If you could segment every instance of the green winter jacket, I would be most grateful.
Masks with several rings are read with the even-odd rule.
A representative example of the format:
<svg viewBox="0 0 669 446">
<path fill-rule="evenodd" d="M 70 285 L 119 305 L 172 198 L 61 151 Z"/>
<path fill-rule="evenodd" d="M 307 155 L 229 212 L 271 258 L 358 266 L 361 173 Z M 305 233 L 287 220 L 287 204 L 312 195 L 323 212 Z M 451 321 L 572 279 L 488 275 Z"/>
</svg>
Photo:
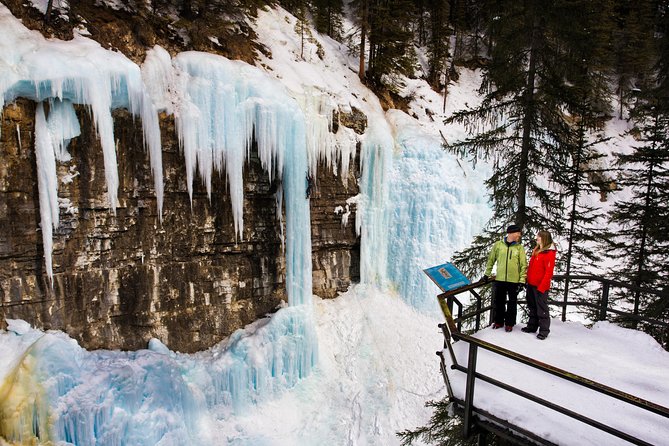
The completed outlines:
<svg viewBox="0 0 669 446">
<path fill-rule="evenodd" d="M 486 276 L 491 276 L 493 265 L 497 263 L 495 280 L 500 281 L 516 283 L 525 283 L 527 272 L 527 257 L 522 243 L 514 243 L 509 245 L 503 240 L 498 240 L 493 246 L 489 256 L 485 273 Z"/>
</svg>

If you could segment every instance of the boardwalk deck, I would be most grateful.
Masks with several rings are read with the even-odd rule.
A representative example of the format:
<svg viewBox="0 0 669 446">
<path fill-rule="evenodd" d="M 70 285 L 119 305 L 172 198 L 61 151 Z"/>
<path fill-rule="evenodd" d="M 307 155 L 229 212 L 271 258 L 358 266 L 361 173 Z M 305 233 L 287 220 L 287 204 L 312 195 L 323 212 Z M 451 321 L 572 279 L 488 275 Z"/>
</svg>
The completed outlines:
<svg viewBox="0 0 669 446">
<path fill-rule="evenodd" d="M 478 332 L 474 337 L 565 370 L 665 407 L 669 407 L 669 355 L 652 337 L 637 331 L 624 329 L 606 322 L 600 322 L 590 329 L 577 322 L 562 322 L 553 319 L 550 337 L 544 341 L 537 340 L 534 335 L 521 332 L 519 324 L 512 333 L 487 328 Z M 653 445 L 669 445 L 669 419 L 587 389 L 485 350 L 479 349 L 476 368 L 478 372 L 588 417 Z M 563 445 L 624 445 L 630 443 L 480 380 L 475 381 L 474 407 L 552 443 Z M 459 371 L 447 369 L 455 398 L 465 400 L 466 375 Z M 469 344 L 460 340 L 453 345 L 458 364 L 467 366 Z M 444 352 L 444 358 L 449 366 L 451 361 L 448 353 Z"/>
</svg>

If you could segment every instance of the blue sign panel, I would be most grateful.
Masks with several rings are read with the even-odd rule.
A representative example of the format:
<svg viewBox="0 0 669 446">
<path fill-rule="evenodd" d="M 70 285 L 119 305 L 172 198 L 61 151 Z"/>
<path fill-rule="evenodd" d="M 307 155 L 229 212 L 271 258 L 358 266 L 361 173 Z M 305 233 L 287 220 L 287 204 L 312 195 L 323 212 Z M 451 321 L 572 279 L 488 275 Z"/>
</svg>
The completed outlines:
<svg viewBox="0 0 669 446">
<path fill-rule="evenodd" d="M 433 282 L 444 292 L 452 290 L 467 285 L 471 283 L 469 279 L 451 263 L 446 263 L 444 264 L 425 269 L 424 271 Z"/>
</svg>

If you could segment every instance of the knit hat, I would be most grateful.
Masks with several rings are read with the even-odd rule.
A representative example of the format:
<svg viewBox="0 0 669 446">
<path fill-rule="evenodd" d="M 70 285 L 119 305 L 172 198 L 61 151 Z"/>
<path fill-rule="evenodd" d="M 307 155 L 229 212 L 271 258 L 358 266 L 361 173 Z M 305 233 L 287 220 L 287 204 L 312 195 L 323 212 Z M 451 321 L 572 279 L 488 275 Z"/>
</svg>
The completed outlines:
<svg viewBox="0 0 669 446">
<path fill-rule="evenodd" d="M 510 224 L 512 225 L 509 225 L 506 232 L 508 233 L 512 233 L 521 232 L 521 227 L 515 224 Z"/>
</svg>

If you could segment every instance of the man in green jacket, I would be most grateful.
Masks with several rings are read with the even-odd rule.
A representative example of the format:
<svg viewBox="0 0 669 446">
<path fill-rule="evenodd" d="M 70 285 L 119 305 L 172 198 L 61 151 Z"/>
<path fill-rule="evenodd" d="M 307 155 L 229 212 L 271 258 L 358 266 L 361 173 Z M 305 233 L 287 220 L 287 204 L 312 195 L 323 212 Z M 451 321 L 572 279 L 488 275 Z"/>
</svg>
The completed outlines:
<svg viewBox="0 0 669 446">
<path fill-rule="evenodd" d="M 520 242 L 521 234 L 521 229 L 518 225 L 512 224 L 507 228 L 507 234 L 504 239 L 495 242 L 490 252 L 484 277 L 486 280 L 492 273 L 493 266 L 497 264 L 492 287 L 493 305 L 493 330 L 505 326 L 505 331 L 510 332 L 516 323 L 517 307 L 517 297 L 520 290 L 524 287 L 527 271 L 527 257 L 523 246 Z"/>
</svg>

